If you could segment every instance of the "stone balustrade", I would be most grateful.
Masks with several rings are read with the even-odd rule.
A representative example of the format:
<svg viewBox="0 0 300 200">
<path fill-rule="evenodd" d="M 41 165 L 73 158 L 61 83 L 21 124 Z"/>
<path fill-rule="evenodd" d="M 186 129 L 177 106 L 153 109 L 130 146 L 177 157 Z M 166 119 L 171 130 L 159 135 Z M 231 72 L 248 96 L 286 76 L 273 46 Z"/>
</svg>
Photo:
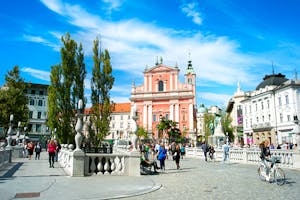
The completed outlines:
<svg viewBox="0 0 300 200">
<path fill-rule="evenodd" d="M 11 162 L 13 158 L 19 158 L 23 157 L 23 146 L 13 146 L 8 149 L 0 149 L 0 168 L 1 168 L 6 164 Z"/>
<path fill-rule="evenodd" d="M 259 149 L 237 148 L 232 148 L 234 149 L 230 149 L 230 154 L 229 156 L 230 162 L 235 163 L 255 164 L 257 165 L 260 161 L 260 151 Z M 287 168 L 300 169 L 300 156 L 299 152 L 297 152 L 290 150 L 282 150 L 272 149 L 270 154 L 278 156 L 281 158 L 281 163 L 278 165 L 284 168 Z M 204 154 L 201 148 L 195 147 L 196 148 L 191 148 L 187 147 L 186 150 L 186 156 L 189 157 L 199 158 L 204 159 Z M 216 148 L 214 156 L 216 161 L 222 161 L 223 155 L 223 150 L 221 149 Z"/>
<path fill-rule="evenodd" d="M 130 152 L 124 149 L 114 149 L 114 153 L 110 154 L 100 153 L 85 153 L 82 151 L 74 150 L 73 145 L 69 145 L 63 144 L 60 152 L 59 153 L 59 162 L 62 167 L 67 174 L 71 176 L 90 176 L 97 175 L 95 176 L 108 175 L 113 175 L 136 176 L 140 176 L 140 155 L 138 151 Z"/>
<path fill-rule="evenodd" d="M 0 168 L 1 168 L 6 164 L 10 162 L 11 162 L 11 150 L 0 150 Z"/>
</svg>

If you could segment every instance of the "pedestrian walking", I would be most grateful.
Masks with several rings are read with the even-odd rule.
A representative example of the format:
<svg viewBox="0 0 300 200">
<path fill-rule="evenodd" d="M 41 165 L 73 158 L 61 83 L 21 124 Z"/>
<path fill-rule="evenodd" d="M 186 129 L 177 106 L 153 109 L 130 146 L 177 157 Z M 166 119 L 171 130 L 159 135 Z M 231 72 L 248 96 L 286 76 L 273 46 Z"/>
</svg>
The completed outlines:
<svg viewBox="0 0 300 200">
<path fill-rule="evenodd" d="M 59 161 L 58 160 L 58 155 L 61 148 L 61 147 L 60 143 L 56 140 L 54 141 L 56 145 L 55 158 L 55 162 Z"/>
<path fill-rule="evenodd" d="M 203 142 L 201 146 L 202 149 L 204 154 L 205 160 L 206 162 L 207 160 L 207 155 L 208 149 L 209 149 L 207 144 L 206 143 L 204 139 Z"/>
<path fill-rule="evenodd" d="M 25 141 L 24 140 L 23 153 L 23 158 L 27 158 L 28 156 L 28 151 L 27 147 L 28 143 Z"/>
<path fill-rule="evenodd" d="M 230 148 L 226 141 L 225 141 L 222 148 L 223 150 L 223 163 L 226 162 L 229 158 L 229 150 Z"/>
<path fill-rule="evenodd" d="M 177 143 L 173 156 L 173 160 L 175 160 L 176 165 L 177 169 L 180 169 L 180 165 L 179 162 L 180 164 L 181 151 L 180 147 Z"/>
<path fill-rule="evenodd" d="M 54 168 L 54 160 L 56 149 L 57 148 L 55 143 L 54 140 L 50 140 L 49 144 L 48 145 L 49 162 L 49 167 L 52 168 L 50 167 Z"/>
<path fill-rule="evenodd" d="M 31 141 L 27 144 L 27 148 L 29 159 L 30 160 L 31 160 L 33 153 L 34 149 L 34 145 L 32 141 Z"/>
<path fill-rule="evenodd" d="M 37 142 L 34 149 L 35 149 L 35 154 L 36 152 L 35 159 L 35 160 L 38 159 L 39 161 L 40 157 L 40 154 L 42 150 L 42 146 L 41 146 L 40 142 Z"/>
<path fill-rule="evenodd" d="M 165 146 L 163 143 L 160 147 L 159 152 L 158 150 L 158 155 L 157 157 L 160 162 L 160 168 L 161 170 L 165 170 L 165 162 L 167 151 L 165 148 Z"/>
<path fill-rule="evenodd" d="M 185 155 L 185 146 L 183 145 L 181 145 L 180 150 L 181 157 L 183 160 L 183 156 Z M 176 145 L 176 147 L 177 147 L 177 146 Z"/>
</svg>

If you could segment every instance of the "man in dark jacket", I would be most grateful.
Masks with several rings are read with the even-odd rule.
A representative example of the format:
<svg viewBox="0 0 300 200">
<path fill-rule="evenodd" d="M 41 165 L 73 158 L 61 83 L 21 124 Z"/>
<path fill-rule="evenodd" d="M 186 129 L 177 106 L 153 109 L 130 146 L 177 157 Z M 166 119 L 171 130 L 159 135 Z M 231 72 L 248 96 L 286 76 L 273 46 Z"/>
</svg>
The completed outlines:
<svg viewBox="0 0 300 200">
<path fill-rule="evenodd" d="M 207 160 L 207 158 L 208 146 L 205 141 L 204 139 L 203 142 L 201 146 L 202 149 L 204 153 L 205 159 L 206 162 Z"/>
</svg>

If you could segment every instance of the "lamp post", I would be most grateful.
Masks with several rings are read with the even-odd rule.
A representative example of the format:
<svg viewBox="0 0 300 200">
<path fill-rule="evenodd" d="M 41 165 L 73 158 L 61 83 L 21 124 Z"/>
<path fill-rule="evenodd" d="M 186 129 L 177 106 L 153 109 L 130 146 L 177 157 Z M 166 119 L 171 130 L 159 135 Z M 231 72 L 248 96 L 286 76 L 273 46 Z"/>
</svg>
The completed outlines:
<svg viewBox="0 0 300 200">
<path fill-rule="evenodd" d="M 296 141 L 298 150 L 300 150 L 300 146 L 299 148 L 300 142 L 300 126 L 297 114 L 295 114 L 294 117 L 294 121 L 295 125 L 294 130 L 293 130 L 296 136 Z"/>
<path fill-rule="evenodd" d="M 7 134 L 7 143 L 8 143 L 6 147 L 7 149 L 11 149 L 11 145 L 12 137 L 11 138 L 12 130 L 12 126 L 13 118 L 14 118 L 13 114 L 10 115 L 10 119 L 9 128 Z"/>
<path fill-rule="evenodd" d="M 131 137 L 133 148 L 132 150 L 135 151 L 137 151 L 137 138 L 138 140 L 137 135 L 137 124 L 136 122 L 138 118 L 137 112 L 137 108 L 135 103 L 134 103 L 132 111 L 132 117 L 131 121 L 132 127 L 132 137 Z"/>
<path fill-rule="evenodd" d="M 16 142 L 18 145 L 19 143 L 20 138 L 19 140 L 20 137 L 20 133 L 21 123 L 19 120 L 18 124 L 18 128 L 17 133 L 16 137 L 17 135 Z"/>
<path fill-rule="evenodd" d="M 24 133 L 23 142 L 22 140 L 23 146 L 25 144 L 27 133 L 27 127 L 25 125 L 24 129 Z"/>
<path fill-rule="evenodd" d="M 82 126 L 83 122 L 82 124 L 82 119 L 83 113 L 82 115 L 83 102 L 81 98 L 78 102 L 77 118 L 77 122 L 75 128 L 76 131 L 75 140 L 76 147 L 74 151 L 83 151 L 80 148 L 82 140 L 82 136 L 81 133 L 83 125 Z"/>
</svg>

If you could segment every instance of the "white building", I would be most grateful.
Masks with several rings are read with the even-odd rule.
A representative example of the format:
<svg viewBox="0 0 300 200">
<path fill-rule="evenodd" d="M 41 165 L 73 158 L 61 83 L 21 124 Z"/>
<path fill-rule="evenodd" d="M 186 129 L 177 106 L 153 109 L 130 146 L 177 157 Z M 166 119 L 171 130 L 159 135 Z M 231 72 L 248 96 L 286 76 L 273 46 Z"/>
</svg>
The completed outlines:
<svg viewBox="0 0 300 200">
<path fill-rule="evenodd" d="M 26 87 L 28 88 L 24 91 L 28 99 L 29 117 L 29 121 L 27 129 L 28 133 L 31 138 L 35 138 L 38 139 L 42 136 L 46 136 L 50 134 L 47 131 L 47 127 L 46 122 L 47 118 L 48 102 L 48 94 L 47 90 L 49 85 L 42 84 L 38 84 L 30 83 L 30 87 Z"/>
<path fill-rule="evenodd" d="M 114 107 L 111 114 L 110 129 L 110 133 L 104 138 L 107 140 L 121 139 L 130 140 L 131 126 L 130 122 L 131 116 L 131 103 L 115 103 Z M 83 133 L 87 138 L 89 134 L 89 132 L 88 134 L 89 120 L 91 113 L 91 108 L 87 108 L 84 112 L 85 115 L 84 120 Z"/>
<path fill-rule="evenodd" d="M 131 103 L 116 103 L 113 111 L 111 115 L 110 128 L 110 134 L 105 138 L 108 139 L 122 139 L 129 140 L 130 138 L 131 126 L 130 122 L 131 116 Z"/>
<path fill-rule="evenodd" d="M 205 137 L 204 126 L 204 114 L 207 113 L 207 110 L 203 104 L 201 104 L 198 109 L 197 112 L 196 116 L 197 120 L 197 137 L 201 139 Z M 199 140 L 200 139 L 196 140 L 199 141 Z"/>
<path fill-rule="evenodd" d="M 281 144 L 288 142 L 297 143 L 296 138 L 295 129 L 296 125 L 294 119 L 295 116 L 300 116 L 300 80 L 289 80 L 283 75 L 279 73 L 279 74 L 266 75 L 261 83 L 257 86 L 255 91 L 247 92 L 247 98 L 241 102 L 243 109 L 243 119 L 244 139 L 245 143 L 252 144 L 258 144 L 265 139 L 269 139 L 274 145 Z"/>
<path fill-rule="evenodd" d="M 226 109 L 226 113 L 230 116 L 232 120 L 231 125 L 233 128 L 234 141 L 234 145 L 242 145 L 244 144 L 243 129 L 243 118 L 242 105 L 241 101 L 245 100 L 247 96 L 246 95 L 248 94 L 241 90 L 239 82 L 237 86 L 237 91 L 235 92 L 233 96 L 229 101 Z"/>
</svg>

